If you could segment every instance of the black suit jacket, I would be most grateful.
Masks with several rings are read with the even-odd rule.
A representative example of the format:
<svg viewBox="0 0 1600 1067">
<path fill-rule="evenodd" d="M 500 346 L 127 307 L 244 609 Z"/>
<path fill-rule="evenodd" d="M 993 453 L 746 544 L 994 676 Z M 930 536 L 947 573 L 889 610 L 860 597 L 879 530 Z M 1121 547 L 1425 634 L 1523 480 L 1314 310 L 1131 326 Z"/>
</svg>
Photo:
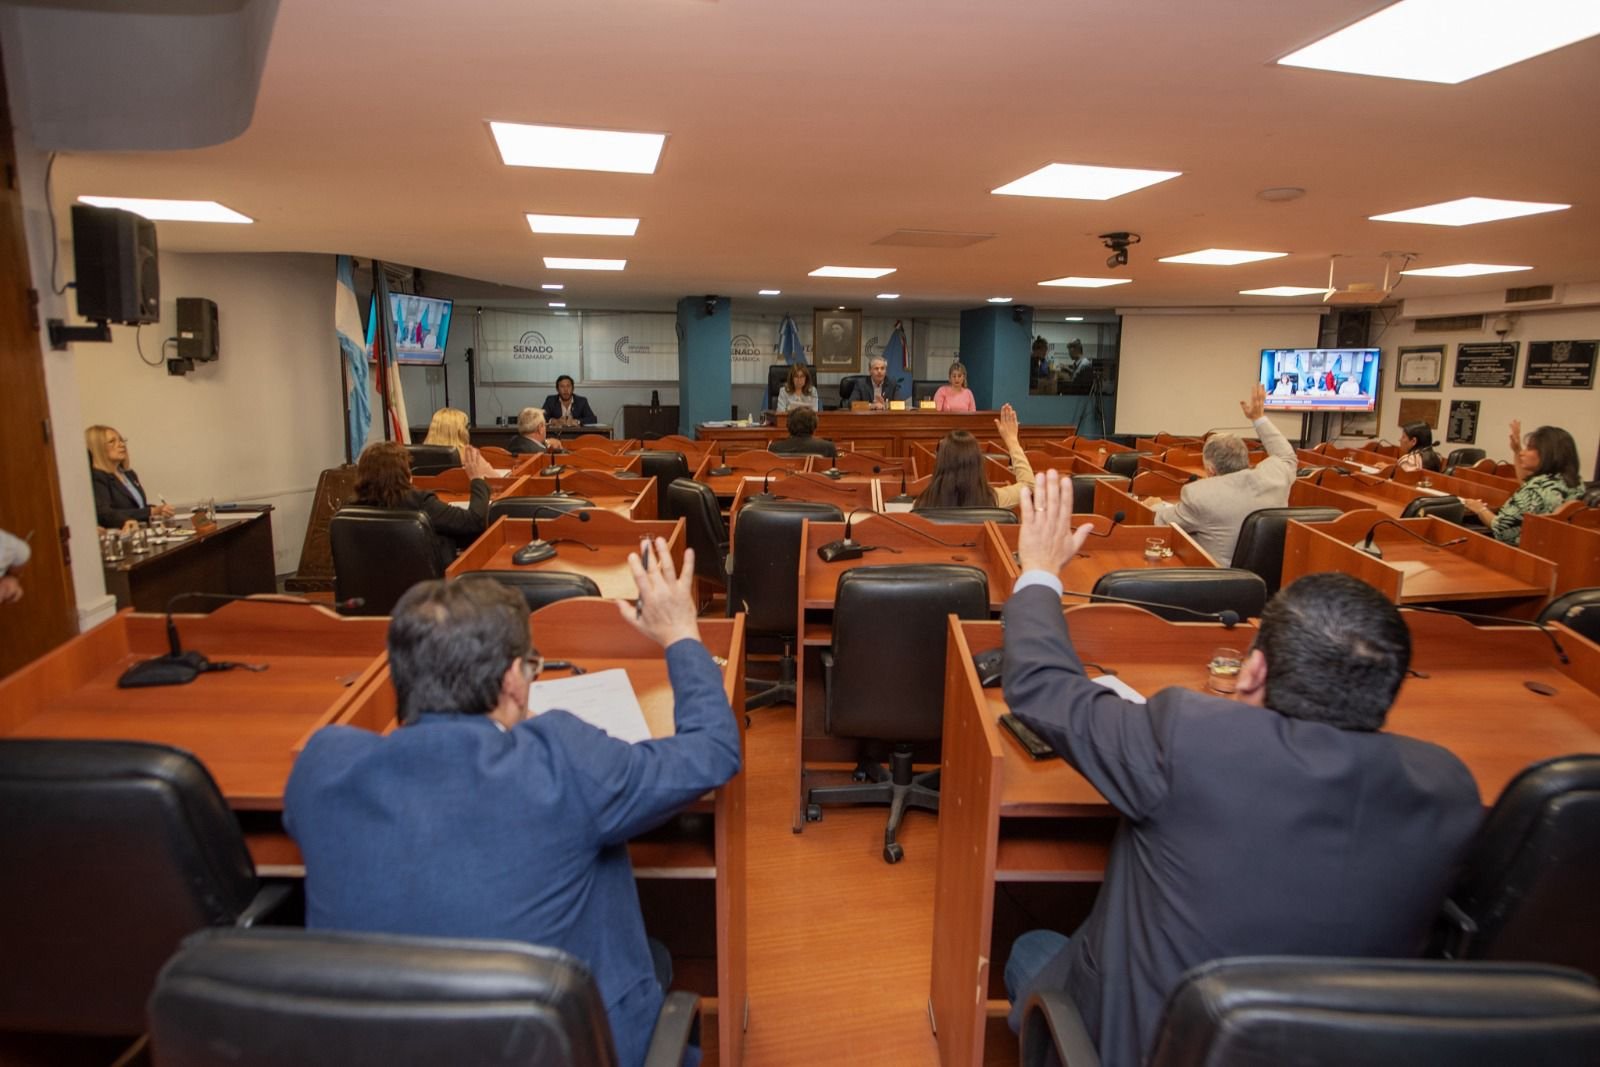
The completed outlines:
<svg viewBox="0 0 1600 1067">
<path fill-rule="evenodd" d="M 491 492 L 488 483 L 482 479 L 473 479 L 470 484 L 471 498 L 468 508 L 459 508 L 442 501 L 431 491 L 411 489 L 400 506 L 423 512 L 429 520 L 434 533 L 435 549 L 442 568 L 449 565 L 460 551 L 472 544 L 487 528 L 486 518 Z"/>
<path fill-rule="evenodd" d="M 851 403 L 857 401 L 871 403 L 874 395 L 873 385 L 869 377 L 857 379 L 853 384 L 851 393 L 841 398 L 841 402 L 847 406 Z M 899 381 L 891 376 L 886 376 L 882 389 L 885 402 L 902 398 L 898 395 Z"/>
<path fill-rule="evenodd" d="M 514 455 L 519 454 L 541 454 L 547 451 L 546 445 L 519 434 L 512 438 L 506 446 L 507 451 Z"/>
<path fill-rule="evenodd" d="M 831 441 L 808 435 L 792 435 L 772 441 L 768 446 L 768 450 L 780 454 L 813 454 L 835 459 L 837 455 L 836 445 Z"/>
<path fill-rule="evenodd" d="M 146 503 L 141 507 L 135 498 L 113 474 L 91 467 L 92 482 L 98 525 L 105 528 L 119 528 L 131 518 L 145 523 L 150 517 L 149 501 L 135 472 L 129 469 L 123 472 L 141 494 L 146 496 Z"/>
<path fill-rule="evenodd" d="M 585 398 L 575 393 L 572 399 L 572 415 L 583 425 L 592 425 L 597 423 L 598 419 Z M 550 394 L 543 403 L 543 410 L 548 420 L 554 420 L 561 417 L 561 404 L 558 394 Z"/>
<path fill-rule="evenodd" d="M 1144 705 L 1129 703 L 1087 679 L 1071 644 L 1058 595 L 1046 586 L 1032 586 L 1013 594 L 1005 608 L 1004 690 L 1010 708 L 1084 776 L 1124 817 L 1114 841 L 1104 882 L 1089 918 L 1032 987 L 1019 991 L 1018 1008 L 1038 989 L 1065 989 L 1076 1001 L 1106 1067 L 1137 1067 L 1149 1050 L 1167 996 L 1186 969 L 1215 958 L 1262 954 L 1402 957 L 1416 955 L 1483 812 L 1474 779 L 1459 759 L 1441 747 L 1392 734 L 1342 730 L 1185 688 L 1162 689 Z"/>
</svg>

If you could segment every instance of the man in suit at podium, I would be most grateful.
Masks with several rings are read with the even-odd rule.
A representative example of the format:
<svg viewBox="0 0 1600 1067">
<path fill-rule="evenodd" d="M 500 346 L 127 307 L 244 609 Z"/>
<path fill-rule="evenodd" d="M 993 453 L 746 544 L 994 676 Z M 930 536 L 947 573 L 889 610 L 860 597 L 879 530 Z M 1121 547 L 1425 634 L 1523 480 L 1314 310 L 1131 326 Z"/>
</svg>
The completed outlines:
<svg viewBox="0 0 1600 1067">
<path fill-rule="evenodd" d="M 854 382 L 851 394 L 842 398 L 843 403 L 847 406 L 855 402 L 867 402 L 872 410 L 886 410 L 890 402 L 899 398 L 898 391 L 899 385 L 898 381 L 887 376 L 887 362 L 882 356 L 874 356 L 869 362 L 869 376 L 864 380 L 858 379 Z"/>
<path fill-rule="evenodd" d="M 558 377 L 556 384 L 557 392 L 546 397 L 542 406 L 547 421 L 551 426 L 566 427 L 597 424 L 598 420 L 586 399 L 574 392 L 575 385 L 572 376 L 564 374 Z"/>
<path fill-rule="evenodd" d="M 1004 694 L 1011 710 L 1093 785 L 1123 817 L 1092 912 L 1075 934 L 1038 930 L 1017 938 L 1005 968 L 1006 986 L 1017 1012 L 1036 991 L 1063 990 L 1074 1000 L 1105 1067 L 1138 1067 L 1150 1050 L 1167 996 L 1187 969 L 1215 958 L 1254 955 L 1411 957 L 1420 953 L 1454 871 L 1483 817 L 1476 782 L 1459 759 L 1441 747 L 1381 730 L 1410 663 L 1410 633 L 1395 607 L 1372 587 L 1337 571 L 1309 575 L 1284 588 L 1267 606 L 1230 698 L 1174 685 L 1133 703 L 1090 680 L 1073 648 L 1062 607 L 1059 568 L 1087 547 L 1092 526 L 1071 529 L 1071 488 L 1050 470 L 1035 493 L 1023 489 L 1018 553 L 1023 571 L 1005 608 Z"/>
<path fill-rule="evenodd" d="M 305 857 L 307 927 L 451 937 L 508 939 L 557 947 L 576 956 L 595 976 L 622 1064 L 639 1067 L 650 1040 L 670 965 L 646 937 L 626 842 L 735 775 L 740 767 L 740 737 L 719 669 L 698 636 L 691 549 L 678 576 L 664 540 L 655 540 L 648 569 L 636 553 L 628 557 L 639 594 L 638 605 L 622 602 L 622 619 L 664 647 L 674 702 L 675 734 L 630 745 L 560 709 L 529 717 L 529 690 L 543 663 L 531 642 L 523 597 L 492 580 L 419 582 L 396 605 L 388 633 L 388 651 L 401 728 L 386 736 L 356 727 L 331 725 L 314 734 L 296 762 L 285 790 L 285 824 Z"/>
</svg>

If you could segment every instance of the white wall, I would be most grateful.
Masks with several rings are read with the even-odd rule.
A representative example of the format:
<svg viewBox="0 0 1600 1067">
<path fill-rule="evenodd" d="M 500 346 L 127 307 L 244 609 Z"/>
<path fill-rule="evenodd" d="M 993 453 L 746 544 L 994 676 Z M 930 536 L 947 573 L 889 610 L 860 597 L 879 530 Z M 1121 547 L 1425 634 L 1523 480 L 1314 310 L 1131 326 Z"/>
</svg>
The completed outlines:
<svg viewBox="0 0 1600 1067">
<path fill-rule="evenodd" d="M 1600 476 L 1595 469 L 1597 438 L 1600 433 L 1600 385 L 1587 390 L 1525 389 L 1521 387 L 1530 342 L 1545 340 L 1589 340 L 1600 338 L 1600 308 L 1572 310 L 1522 311 L 1505 340 L 1520 342 L 1514 388 L 1454 388 L 1452 382 L 1458 344 L 1494 342 L 1499 338 L 1490 330 L 1453 333 L 1415 333 L 1412 319 L 1396 319 L 1385 329 L 1374 326 L 1374 341 L 1382 350 L 1384 384 L 1380 397 L 1379 435 L 1397 441 L 1400 401 L 1404 398 L 1440 399 L 1440 430 L 1435 435 L 1441 455 L 1452 447 L 1466 446 L 1445 444 L 1443 429 L 1451 399 L 1481 400 L 1477 447 L 1483 447 L 1493 459 L 1510 461 L 1507 432 L 1509 420 L 1520 419 L 1526 432 L 1545 424 L 1563 427 L 1575 436 L 1582 473 L 1588 481 Z M 1395 387 L 1399 347 L 1446 344 L 1443 387 L 1439 392 L 1397 391 Z M 1485 316 L 1491 324 L 1495 315 Z"/>
<path fill-rule="evenodd" d="M 100 423 L 112 425 L 129 438 L 131 462 L 151 496 L 162 494 L 179 509 L 200 499 L 272 504 L 276 572 L 296 570 L 318 473 L 344 461 L 342 383 L 333 327 L 334 257 L 308 254 L 161 254 L 161 323 L 141 328 L 144 358 L 161 366 L 141 363 L 133 327 L 114 327 L 112 344 L 74 346 L 79 414 L 76 448 L 63 448 L 79 468 L 85 464 L 80 427 Z M 169 376 L 160 358 L 163 338 L 175 336 L 175 301 L 178 296 L 210 298 L 218 304 L 220 358 L 184 377 Z"/>
</svg>

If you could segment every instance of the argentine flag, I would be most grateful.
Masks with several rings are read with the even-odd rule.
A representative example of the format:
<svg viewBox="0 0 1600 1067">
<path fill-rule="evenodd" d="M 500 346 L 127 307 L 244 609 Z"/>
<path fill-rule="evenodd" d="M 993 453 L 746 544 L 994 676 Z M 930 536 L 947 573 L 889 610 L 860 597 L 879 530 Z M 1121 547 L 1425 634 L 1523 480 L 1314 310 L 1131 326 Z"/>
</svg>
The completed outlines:
<svg viewBox="0 0 1600 1067">
<path fill-rule="evenodd" d="M 896 319 L 893 330 L 881 353 L 882 357 L 886 360 L 889 377 L 897 381 L 900 385 L 898 396 L 906 401 L 908 406 L 913 406 L 913 379 L 908 340 L 902 322 Z"/>
<path fill-rule="evenodd" d="M 779 328 L 779 351 L 787 363 L 792 365 L 805 363 L 805 348 L 800 338 L 798 328 L 790 315 L 785 316 Z"/>
<path fill-rule="evenodd" d="M 351 257 L 342 255 L 337 258 L 335 302 L 335 333 L 341 356 L 347 391 L 347 410 L 349 438 L 347 459 L 354 461 L 364 446 L 371 426 L 372 413 L 368 381 L 368 354 L 364 339 L 364 330 L 353 282 L 353 261 Z"/>
</svg>

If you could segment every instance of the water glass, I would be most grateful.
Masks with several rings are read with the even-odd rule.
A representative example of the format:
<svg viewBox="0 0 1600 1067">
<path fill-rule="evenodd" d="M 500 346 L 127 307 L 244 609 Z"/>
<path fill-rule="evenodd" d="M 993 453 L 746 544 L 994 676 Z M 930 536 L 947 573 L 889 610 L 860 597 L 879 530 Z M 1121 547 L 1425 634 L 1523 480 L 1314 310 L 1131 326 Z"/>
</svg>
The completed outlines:
<svg viewBox="0 0 1600 1067">
<path fill-rule="evenodd" d="M 1147 563 L 1158 563 L 1167 553 L 1166 543 L 1163 538 L 1154 537 L 1146 539 L 1144 549 L 1144 558 Z"/>
<path fill-rule="evenodd" d="M 1235 692 L 1243 658 L 1240 650 L 1228 647 L 1217 647 L 1212 651 L 1208 666 L 1208 685 L 1215 692 L 1229 694 Z"/>
</svg>

